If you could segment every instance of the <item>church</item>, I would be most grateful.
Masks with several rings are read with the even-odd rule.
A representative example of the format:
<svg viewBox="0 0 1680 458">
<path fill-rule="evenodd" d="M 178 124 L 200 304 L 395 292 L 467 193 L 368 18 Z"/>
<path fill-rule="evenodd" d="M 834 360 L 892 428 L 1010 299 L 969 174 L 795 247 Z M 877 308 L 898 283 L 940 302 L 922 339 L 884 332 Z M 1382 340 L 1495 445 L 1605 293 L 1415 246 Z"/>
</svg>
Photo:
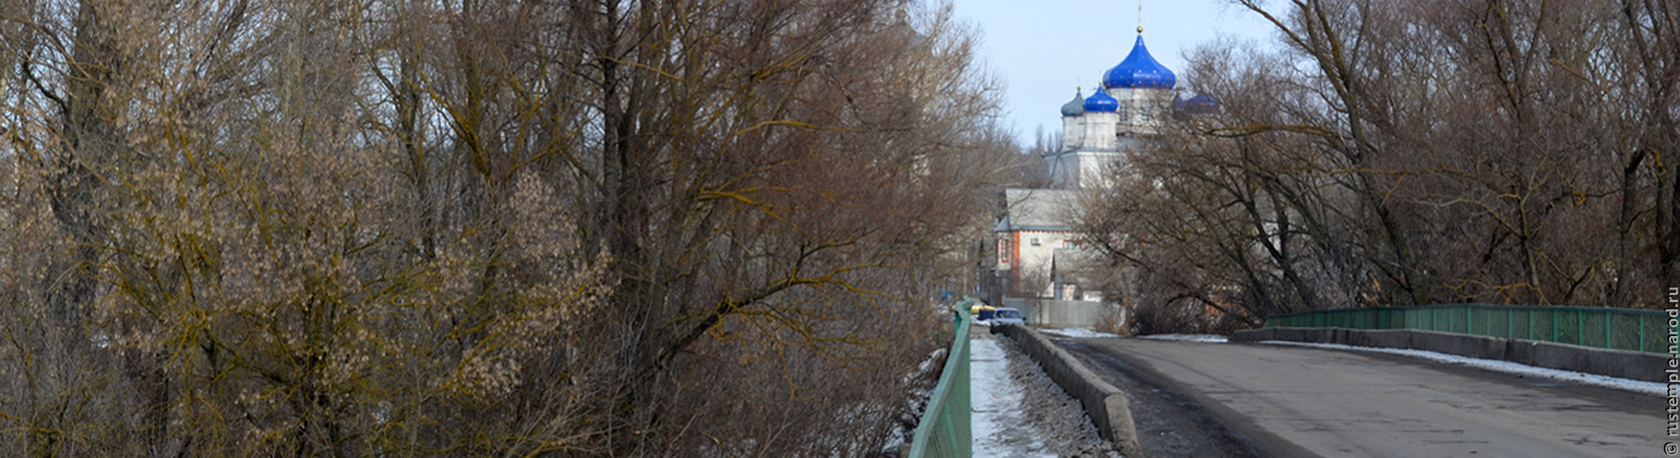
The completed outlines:
<svg viewBox="0 0 1680 458">
<path fill-rule="evenodd" d="M 1154 59 L 1146 48 L 1141 27 L 1132 50 L 1119 64 L 1103 73 L 1100 86 L 1087 97 L 1081 91 L 1060 108 L 1063 141 L 1057 151 L 1042 156 L 1049 174 L 1049 189 L 1005 189 L 1005 213 L 994 229 L 997 251 L 991 302 L 1029 310 L 1029 322 L 1045 326 L 1090 326 L 1095 314 L 1111 309 L 1122 316 L 1114 301 L 1105 301 L 1097 281 L 1083 265 L 1091 265 L 1095 254 L 1083 248 L 1082 235 L 1076 231 L 1076 213 L 1081 190 L 1107 188 L 1111 177 L 1127 173 L 1130 153 L 1157 139 L 1171 115 L 1212 112 L 1217 108 L 1206 95 L 1182 100 L 1175 89 L 1177 75 Z"/>
<path fill-rule="evenodd" d="M 1057 152 L 1044 157 L 1049 170 L 1052 188 L 1075 189 L 1104 186 L 1104 167 L 1125 167 L 1126 151 L 1135 149 L 1160 134 L 1168 116 L 1178 113 L 1199 113 L 1211 111 L 1214 107 L 1211 99 L 1203 94 L 1186 100 L 1178 97 L 1175 74 L 1152 57 L 1145 44 L 1140 26 L 1139 34 L 1131 51 L 1120 63 L 1103 74 L 1100 87 L 1088 98 L 1079 93 L 1060 109 L 1063 124 L 1061 149 Z"/>
</svg>

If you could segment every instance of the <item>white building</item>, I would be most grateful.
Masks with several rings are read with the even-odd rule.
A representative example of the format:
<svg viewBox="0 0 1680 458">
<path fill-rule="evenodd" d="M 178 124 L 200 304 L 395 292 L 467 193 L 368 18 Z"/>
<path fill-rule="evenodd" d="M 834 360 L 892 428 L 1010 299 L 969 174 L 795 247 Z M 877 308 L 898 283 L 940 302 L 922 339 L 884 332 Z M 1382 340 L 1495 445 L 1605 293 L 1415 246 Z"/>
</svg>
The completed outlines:
<svg viewBox="0 0 1680 458">
<path fill-rule="evenodd" d="M 997 271 L 1008 275 L 1009 285 L 1021 295 L 1035 290 L 1038 297 L 1073 300 L 1080 292 L 1067 290 L 1063 281 L 1060 292 L 1054 277 L 1057 273 L 1054 268 L 1058 256 L 1065 258 L 1081 248 L 1081 235 L 1074 230 L 1073 212 L 1077 207 L 1077 194 L 1073 190 L 1053 189 L 1006 189 L 1005 196 L 1008 211 L 993 230 L 998 238 Z"/>
<path fill-rule="evenodd" d="M 1120 63 L 1103 74 L 1101 87 L 1086 98 L 1082 93 L 1061 107 L 1063 144 L 1059 151 L 1044 156 L 1052 189 L 1008 189 L 1005 193 L 1006 213 L 994 229 L 997 245 L 995 272 L 1003 284 L 1002 295 L 1020 299 L 1048 299 L 1056 301 L 1103 301 L 1097 285 L 1082 285 L 1075 274 L 1094 254 L 1083 250 L 1083 236 L 1074 228 L 1080 190 L 1109 187 L 1108 178 L 1126 172 L 1131 152 L 1158 138 L 1169 116 L 1185 112 L 1207 112 L 1215 109 L 1213 101 L 1202 95 L 1184 101 L 1176 95 L 1176 75 L 1153 58 L 1147 50 L 1140 30 L 1133 48 Z"/>
<path fill-rule="evenodd" d="M 1148 54 L 1141 32 L 1127 58 L 1103 74 L 1102 86 L 1088 98 L 1076 93 L 1075 99 L 1062 106 L 1063 144 L 1060 151 L 1044 157 L 1054 187 L 1068 189 L 1087 187 L 1103 187 L 1104 167 L 1125 167 L 1126 152 L 1139 146 L 1142 142 L 1159 134 L 1174 107 L 1176 75 Z"/>
<path fill-rule="evenodd" d="M 1175 106 L 1176 75 L 1153 58 L 1146 48 L 1140 29 L 1134 47 L 1120 63 L 1103 74 L 1101 87 L 1087 98 L 1080 94 L 1062 106 L 1063 144 L 1059 151 L 1044 156 L 1053 189 L 1006 189 L 1006 215 L 995 229 L 998 241 L 997 270 L 1017 290 L 1025 283 L 1046 283 L 1055 280 L 1047 276 L 1063 270 L 1081 245 L 1081 235 L 1074 232 L 1078 190 L 1106 187 L 1109 173 L 1126 170 L 1129 153 L 1158 135 Z M 1040 297 L 1068 297 L 1046 286 Z M 1064 250 L 1062 259 L 1058 259 L 1057 250 Z"/>
</svg>

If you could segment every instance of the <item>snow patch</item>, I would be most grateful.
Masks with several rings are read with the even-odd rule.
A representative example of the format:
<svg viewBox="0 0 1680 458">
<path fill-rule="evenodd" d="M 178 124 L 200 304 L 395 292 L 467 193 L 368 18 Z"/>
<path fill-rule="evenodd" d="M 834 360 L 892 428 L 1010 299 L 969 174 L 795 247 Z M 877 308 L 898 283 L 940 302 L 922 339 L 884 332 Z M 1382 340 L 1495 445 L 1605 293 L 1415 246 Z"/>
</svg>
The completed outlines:
<svg viewBox="0 0 1680 458">
<path fill-rule="evenodd" d="M 1088 329 L 1078 328 L 1065 328 L 1061 329 L 1040 329 L 1039 332 L 1074 338 L 1115 338 L 1120 336 L 1108 333 L 1096 332 Z"/>
<path fill-rule="evenodd" d="M 902 410 L 893 425 L 887 441 L 882 450 L 882 454 L 895 454 L 902 445 L 912 440 L 917 425 L 920 421 L 930 400 L 932 392 L 941 373 L 949 352 L 949 348 L 936 348 L 918 366 L 918 370 L 905 374 L 900 381 L 911 388 L 905 400 L 906 409 Z"/>
<path fill-rule="evenodd" d="M 995 339 L 972 339 L 970 343 L 970 378 L 972 413 L 971 420 L 974 457 L 1043 457 L 1056 458 L 1053 454 L 1033 453 L 1044 448 L 1039 439 L 1030 433 L 1023 421 L 1024 416 L 1020 406 L 1025 390 L 1010 378 L 1006 355 Z"/>
<path fill-rule="evenodd" d="M 927 358 L 918 365 L 918 373 L 909 374 L 912 376 L 933 372 L 936 367 L 940 367 L 945 359 L 949 351 L 948 348 L 941 347 L 932 351 Z"/>
<path fill-rule="evenodd" d="M 1154 340 L 1177 341 L 1216 343 L 1224 343 L 1228 342 L 1227 337 L 1223 336 L 1207 334 L 1159 334 L 1155 335 L 1147 335 L 1140 338 Z"/>
<path fill-rule="evenodd" d="M 1642 381 L 1591 374 L 1530 366 L 1507 361 L 1479 359 L 1422 350 L 1366 347 L 1332 344 L 1268 340 L 1259 343 L 1268 344 L 1301 346 L 1333 349 L 1377 352 L 1416 357 L 1451 364 L 1462 365 L 1518 375 L 1531 376 L 1574 382 L 1653 395 L 1665 395 L 1667 387 L 1664 383 Z"/>
</svg>

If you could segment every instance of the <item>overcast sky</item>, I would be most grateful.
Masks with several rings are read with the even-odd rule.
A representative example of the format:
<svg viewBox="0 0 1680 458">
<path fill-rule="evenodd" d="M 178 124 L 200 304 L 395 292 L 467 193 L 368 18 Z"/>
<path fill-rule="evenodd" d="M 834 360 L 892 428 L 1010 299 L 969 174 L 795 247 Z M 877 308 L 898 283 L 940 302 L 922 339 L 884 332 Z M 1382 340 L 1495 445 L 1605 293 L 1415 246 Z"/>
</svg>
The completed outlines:
<svg viewBox="0 0 1680 458">
<path fill-rule="evenodd" d="M 1121 62 L 1132 47 L 1138 25 L 1138 0 L 953 0 L 956 15 L 978 25 L 983 31 L 983 58 L 1008 87 L 1005 96 L 1005 121 L 1028 146 L 1037 127 L 1041 125 L 1050 133 L 1060 128 L 1059 107 L 1073 97 L 1076 87 L 1084 86 L 1086 96 L 1100 82 L 1101 74 Z M 1142 22 L 1145 40 L 1152 56 L 1183 78 L 1184 52 L 1223 35 L 1266 42 L 1272 39 L 1271 29 L 1254 14 L 1228 5 L 1228 0 L 1143 1 Z"/>
</svg>

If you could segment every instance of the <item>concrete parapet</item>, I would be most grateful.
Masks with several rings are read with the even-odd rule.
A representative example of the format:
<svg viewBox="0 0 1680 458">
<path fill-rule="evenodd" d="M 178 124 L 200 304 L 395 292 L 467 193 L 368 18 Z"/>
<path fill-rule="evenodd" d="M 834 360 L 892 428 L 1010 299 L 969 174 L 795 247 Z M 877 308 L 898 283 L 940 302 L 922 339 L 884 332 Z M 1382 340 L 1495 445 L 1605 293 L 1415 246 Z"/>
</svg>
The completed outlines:
<svg viewBox="0 0 1680 458">
<path fill-rule="evenodd" d="M 1341 328 L 1288 328 L 1278 327 L 1235 332 L 1230 338 L 1230 342 L 1254 342 L 1272 340 L 1317 343 L 1330 343 L 1357 346 L 1424 350 L 1475 358 L 1507 361 L 1533 366 L 1653 382 L 1667 382 L 1664 371 L 1670 356 L 1661 354 L 1596 348 L 1557 343 L 1416 330 L 1364 330 Z"/>
<path fill-rule="evenodd" d="M 1122 391 L 1103 380 L 1068 353 L 1032 329 L 1015 325 L 1004 325 L 991 328 L 993 333 L 1002 334 L 1012 339 L 1030 357 L 1065 391 L 1080 402 L 1103 438 L 1112 442 L 1121 453 L 1130 458 L 1136 458 L 1144 456 L 1137 438 L 1128 399 Z"/>
</svg>

